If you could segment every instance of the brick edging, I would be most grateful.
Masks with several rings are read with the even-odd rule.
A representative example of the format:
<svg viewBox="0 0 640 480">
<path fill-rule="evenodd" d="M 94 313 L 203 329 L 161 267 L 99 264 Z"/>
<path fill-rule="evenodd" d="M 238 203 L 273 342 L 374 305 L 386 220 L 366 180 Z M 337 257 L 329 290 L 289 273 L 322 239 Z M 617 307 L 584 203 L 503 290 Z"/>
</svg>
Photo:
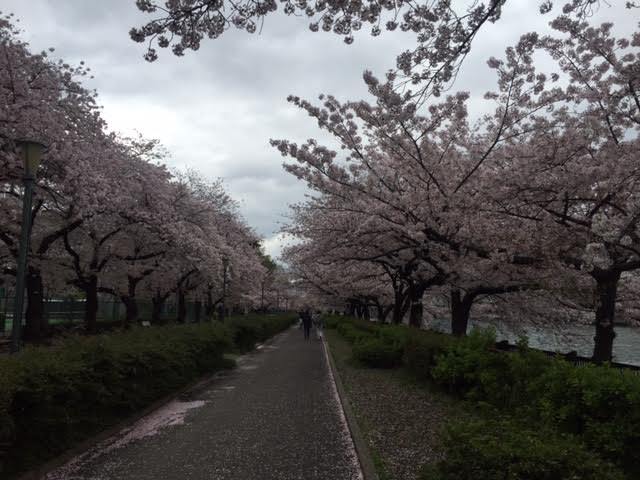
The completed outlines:
<svg viewBox="0 0 640 480">
<path fill-rule="evenodd" d="M 350 403 L 338 372 L 328 343 L 323 334 L 322 340 L 336 387 L 340 401 L 355 448 L 357 454 L 364 480 L 379 480 L 370 451 L 367 445 L 363 434 L 357 422 L 356 416 Z"/>
</svg>

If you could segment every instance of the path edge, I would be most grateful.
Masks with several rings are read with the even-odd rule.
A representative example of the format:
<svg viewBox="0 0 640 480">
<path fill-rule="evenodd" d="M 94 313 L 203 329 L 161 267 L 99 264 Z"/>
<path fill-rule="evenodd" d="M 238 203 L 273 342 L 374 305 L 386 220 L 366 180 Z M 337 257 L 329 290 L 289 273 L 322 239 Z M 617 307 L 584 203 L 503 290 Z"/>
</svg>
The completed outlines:
<svg viewBox="0 0 640 480">
<path fill-rule="evenodd" d="M 322 335 L 322 340 L 332 374 L 343 412 L 347 421 L 347 425 L 357 454 L 364 480 L 379 480 L 379 478 L 369 449 L 367 445 L 363 434 L 357 422 L 355 414 L 348 398 L 340 376 L 335 364 L 329 344 L 324 335 Z"/>
<path fill-rule="evenodd" d="M 236 365 L 231 368 L 224 368 L 205 375 L 158 400 L 129 416 L 112 426 L 83 441 L 40 466 L 13 478 L 13 480 L 43 480 L 47 474 L 56 469 L 63 466 L 77 456 L 95 447 L 101 443 L 116 435 L 122 430 L 132 426 L 138 421 L 187 393 L 201 388 L 223 377 L 237 368 L 237 364 L 242 358 L 260 351 L 262 347 L 271 343 L 290 329 L 287 328 L 261 343 L 256 344 L 254 349 L 241 355 L 235 359 Z"/>
</svg>

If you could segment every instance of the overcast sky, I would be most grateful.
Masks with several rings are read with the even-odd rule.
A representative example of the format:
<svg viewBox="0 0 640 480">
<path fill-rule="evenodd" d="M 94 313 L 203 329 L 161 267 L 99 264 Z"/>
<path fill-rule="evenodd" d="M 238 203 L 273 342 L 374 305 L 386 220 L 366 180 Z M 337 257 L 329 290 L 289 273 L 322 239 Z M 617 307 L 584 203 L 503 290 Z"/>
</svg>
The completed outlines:
<svg viewBox="0 0 640 480">
<path fill-rule="evenodd" d="M 96 77 L 85 85 L 97 90 L 104 115 L 112 130 L 126 134 L 138 131 L 148 138 L 158 138 L 171 152 L 170 165 L 177 168 L 193 168 L 210 178 L 223 177 L 228 190 L 241 204 L 241 210 L 247 220 L 265 240 L 267 251 L 277 256 L 282 242 L 277 233 L 285 217 L 288 205 L 304 199 L 305 186 L 281 169 L 282 157 L 268 143 L 270 138 L 286 138 L 300 142 L 317 135 L 317 127 L 309 117 L 286 103 L 287 94 L 295 94 L 314 101 L 320 93 L 331 93 L 342 99 L 358 99 L 368 97 L 362 79 L 363 70 L 368 69 L 379 75 L 394 66 L 396 54 L 411 46 L 411 37 L 386 33 L 374 39 L 363 32 L 350 47 L 335 35 L 310 32 L 305 18 L 290 18 L 280 14 L 268 16 L 260 36 L 231 30 L 216 41 L 204 41 L 200 50 L 176 59 L 168 50 L 161 50 L 159 60 L 151 64 L 143 60 L 144 46 L 130 41 L 128 31 L 133 26 L 139 26 L 150 18 L 137 10 L 134 0 L 0 0 L 0 11 L 15 14 L 25 32 L 23 36 L 36 52 L 54 46 L 56 55 L 69 63 L 86 62 Z M 490 55 L 498 56 L 525 31 L 547 32 L 550 17 L 537 14 L 537 0 L 510 0 L 500 21 L 481 32 L 458 80 L 457 89 L 471 91 L 471 112 L 476 115 L 482 111 L 482 95 L 494 86 L 495 78 L 484 63 Z M 597 14 L 597 19 L 616 20 L 628 31 L 636 23 L 634 12 L 604 6 Z"/>
</svg>

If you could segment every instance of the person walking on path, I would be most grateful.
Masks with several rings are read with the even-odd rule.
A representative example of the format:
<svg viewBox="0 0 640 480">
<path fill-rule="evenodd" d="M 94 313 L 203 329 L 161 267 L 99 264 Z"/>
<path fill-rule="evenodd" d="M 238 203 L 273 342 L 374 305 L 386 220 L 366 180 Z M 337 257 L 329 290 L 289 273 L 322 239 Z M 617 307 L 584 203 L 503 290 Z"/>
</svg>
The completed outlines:
<svg viewBox="0 0 640 480">
<path fill-rule="evenodd" d="M 308 308 L 305 308 L 300 314 L 300 319 L 301 317 L 304 332 L 304 336 L 305 340 L 309 340 L 310 336 L 310 331 L 312 324 L 312 317 L 310 312 Z"/>
</svg>

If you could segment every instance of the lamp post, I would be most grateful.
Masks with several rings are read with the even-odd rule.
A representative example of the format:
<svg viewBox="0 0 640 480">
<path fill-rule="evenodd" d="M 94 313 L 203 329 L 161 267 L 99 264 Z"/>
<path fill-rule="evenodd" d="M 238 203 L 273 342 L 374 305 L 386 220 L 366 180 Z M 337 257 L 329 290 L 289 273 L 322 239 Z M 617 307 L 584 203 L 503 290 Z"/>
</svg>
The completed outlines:
<svg viewBox="0 0 640 480">
<path fill-rule="evenodd" d="M 23 140 L 16 142 L 20 148 L 24 169 L 24 175 L 23 179 L 24 187 L 22 220 L 16 278 L 16 285 L 14 311 L 11 340 L 11 352 L 16 353 L 20 350 L 21 344 L 21 332 L 23 311 L 26 267 L 31 225 L 33 188 L 35 181 L 35 177 L 37 172 L 44 147 L 40 142 L 29 140 Z"/>
</svg>

